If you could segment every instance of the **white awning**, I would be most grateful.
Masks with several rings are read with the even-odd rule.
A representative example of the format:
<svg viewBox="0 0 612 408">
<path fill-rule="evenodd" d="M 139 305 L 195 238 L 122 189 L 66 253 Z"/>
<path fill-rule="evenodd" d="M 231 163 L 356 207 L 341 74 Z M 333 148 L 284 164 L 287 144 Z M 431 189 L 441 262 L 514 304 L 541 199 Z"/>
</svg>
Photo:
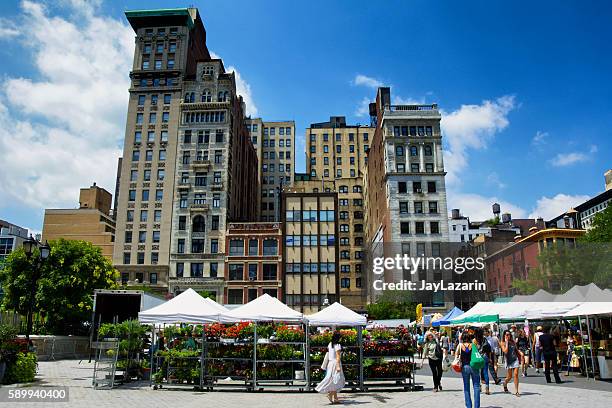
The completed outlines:
<svg viewBox="0 0 612 408">
<path fill-rule="evenodd" d="M 367 322 L 366 317 L 359 314 L 336 302 L 320 311 L 311 315 L 305 316 L 311 326 L 365 326 Z"/>
<path fill-rule="evenodd" d="M 246 321 L 270 321 L 293 322 L 300 322 L 304 320 L 304 315 L 286 305 L 276 298 L 267 294 L 263 294 L 249 303 L 245 304 L 225 313 L 220 316 L 221 321 L 227 323 Z"/>
<path fill-rule="evenodd" d="M 219 321 L 219 316 L 228 310 L 211 299 L 202 297 L 196 292 L 190 288 L 165 303 L 139 313 L 138 318 L 141 323 L 165 324 L 188 323 L 209 323 Z"/>
<path fill-rule="evenodd" d="M 612 315 L 612 302 L 585 302 L 580 305 L 576 307 L 564 314 L 564 317 L 584 316 L 587 315 L 591 316 L 598 315 Z"/>
</svg>

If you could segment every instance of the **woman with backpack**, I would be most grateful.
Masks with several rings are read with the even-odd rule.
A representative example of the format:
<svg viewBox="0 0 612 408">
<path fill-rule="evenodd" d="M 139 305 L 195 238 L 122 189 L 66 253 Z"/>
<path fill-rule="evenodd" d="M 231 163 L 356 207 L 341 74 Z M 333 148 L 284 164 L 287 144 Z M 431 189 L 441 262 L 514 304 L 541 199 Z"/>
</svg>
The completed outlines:
<svg viewBox="0 0 612 408">
<path fill-rule="evenodd" d="M 503 334 L 503 339 L 500 345 L 505 361 L 505 366 L 507 370 L 507 375 L 503 383 L 504 392 L 509 393 L 507 385 L 514 378 L 515 392 L 516 397 L 520 396 L 519 391 L 519 375 L 520 363 L 523 357 L 514 340 L 512 334 L 509 330 L 505 330 Z"/>
<path fill-rule="evenodd" d="M 435 338 L 432 332 L 428 331 L 425 335 L 425 341 L 423 345 L 423 357 L 428 359 L 432 374 L 434 387 L 432 392 L 442 391 L 441 381 L 442 373 L 442 362 L 445 353 L 438 342 Z"/>
<path fill-rule="evenodd" d="M 472 342 L 471 336 L 468 331 L 464 331 L 461 336 L 461 342 L 457 347 L 455 354 L 455 358 L 461 367 L 461 372 L 463 379 L 464 396 L 466 408 L 480 408 L 480 381 L 479 370 L 474 370 L 470 364 L 472 357 L 472 350 L 475 346 Z M 470 378 L 472 382 L 474 397 L 474 405 L 472 405 L 472 400 L 470 392 Z"/>
</svg>

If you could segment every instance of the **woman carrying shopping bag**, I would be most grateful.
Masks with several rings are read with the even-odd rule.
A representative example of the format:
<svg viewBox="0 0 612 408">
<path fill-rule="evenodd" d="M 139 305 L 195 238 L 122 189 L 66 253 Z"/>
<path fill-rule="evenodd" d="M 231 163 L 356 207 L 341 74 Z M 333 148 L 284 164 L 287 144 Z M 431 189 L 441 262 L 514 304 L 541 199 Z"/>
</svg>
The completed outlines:
<svg viewBox="0 0 612 408">
<path fill-rule="evenodd" d="M 343 388 L 345 384 L 345 379 L 342 368 L 341 361 L 341 345 L 339 344 L 340 336 L 339 332 L 334 332 L 331 341 L 328 345 L 328 349 L 326 369 L 326 373 L 324 378 L 315 388 L 318 393 L 327 393 L 328 400 L 333 404 L 337 404 L 340 402 L 336 393 Z"/>
</svg>

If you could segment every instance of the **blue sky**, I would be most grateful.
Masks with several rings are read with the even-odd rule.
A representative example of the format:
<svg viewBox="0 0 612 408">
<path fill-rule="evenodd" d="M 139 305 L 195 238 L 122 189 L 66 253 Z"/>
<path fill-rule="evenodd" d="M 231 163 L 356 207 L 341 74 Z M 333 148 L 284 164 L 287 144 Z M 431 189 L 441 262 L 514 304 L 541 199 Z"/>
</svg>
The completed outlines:
<svg viewBox="0 0 612 408">
<path fill-rule="evenodd" d="M 491 202 L 498 201 L 516 216 L 553 216 L 604 189 L 603 173 L 612 166 L 612 110 L 610 99 L 612 92 L 612 4 L 606 1 L 594 2 L 387 1 L 383 2 L 337 1 L 284 2 L 280 1 L 100 1 L 67 0 L 48 3 L 5 1 L 0 5 L 0 85 L 0 124 L 20 122 L 0 135 L 0 161 L 9 163 L 0 176 L 0 218 L 34 229 L 41 229 L 43 208 L 78 205 L 78 188 L 95 181 L 114 192 L 113 179 L 123 134 L 127 96 L 127 78 L 133 37 L 122 14 L 126 9 L 180 7 L 192 4 L 199 8 L 208 33 L 208 48 L 223 58 L 226 66 L 237 70 L 259 115 L 267 120 L 294 119 L 301 139 L 307 124 L 325 120 L 331 115 L 346 115 L 349 122 L 366 124 L 369 118 L 357 115 L 365 99 L 374 99 L 376 84 L 388 84 L 399 101 L 437 102 L 443 110 L 450 207 L 461 207 L 465 215 L 479 220 L 489 215 Z M 75 80 L 75 71 L 63 65 L 82 58 L 84 75 Z M 304 170 L 303 142 L 296 145 L 297 170 Z M 64 101 L 80 99 L 75 89 L 86 86 L 85 99 L 66 107 Z M 27 35 L 20 21 L 36 27 L 36 35 Z M 90 49 L 113 49 L 102 58 Z M 86 147 L 89 142 L 100 150 L 93 157 Z M 48 100 L 52 100 L 29 106 L 30 99 Z M 17 143 L 22 149 L 5 147 Z"/>
</svg>

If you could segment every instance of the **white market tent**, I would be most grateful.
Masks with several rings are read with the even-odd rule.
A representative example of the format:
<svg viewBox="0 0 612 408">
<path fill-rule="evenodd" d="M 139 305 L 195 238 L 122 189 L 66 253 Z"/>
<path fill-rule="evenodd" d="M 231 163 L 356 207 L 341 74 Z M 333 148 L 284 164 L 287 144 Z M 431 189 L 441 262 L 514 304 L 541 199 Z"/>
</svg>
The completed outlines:
<svg viewBox="0 0 612 408">
<path fill-rule="evenodd" d="M 612 302 L 612 295 L 601 289 L 593 283 L 587 285 L 581 286 L 576 285 L 569 290 L 564 294 L 555 297 L 555 301 L 564 301 L 587 302 Z"/>
<path fill-rule="evenodd" d="M 140 322 L 147 324 L 165 324 L 188 323 L 207 323 L 216 322 L 223 313 L 227 313 L 227 309 L 210 299 L 204 298 L 190 288 L 177 296 L 162 304 L 147 310 L 140 312 L 138 316 Z"/>
<path fill-rule="evenodd" d="M 565 313 L 563 317 L 587 316 L 591 316 L 612 315 L 612 302 L 585 302 Z"/>
<path fill-rule="evenodd" d="M 304 315 L 298 312 L 286 305 L 276 298 L 267 294 L 263 294 L 250 302 L 230 311 L 223 313 L 220 317 L 220 322 L 229 323 L 244 321 L 271 321 L 294 322 L 300 322 L 304 321 Z"/>
<path fill-rule="evenodd" d="M 320 311 L 311 315 L 305 316 L 311 326 L 365 326 L 367 322 L 367 318 L 351 310 L 337 302 L 336 302 Z"/>
<path fill-rule="evenodd" d="M 472 308 L 462 315 L 450 320 L 450 325 L 476 322 L 491 321 L 491 316 L 497 315 L 500 321 L 519 321 L 527 319 L 543 319 L 561 317 L 566 313 L 578 306 L 581 302 L 509 302 L 505 303 L 485 302 L 479 302 Z M 483 317 L 490 317 L 487 319 Z"/>
<path fill-rule="evenodd" d="M 539 302 L 552 301 L 555 299 L 555 295 L 548 292 L 540 288 L 537 292 L 532 295 L 515 295 L 509 302 Z"/>
</svg>

